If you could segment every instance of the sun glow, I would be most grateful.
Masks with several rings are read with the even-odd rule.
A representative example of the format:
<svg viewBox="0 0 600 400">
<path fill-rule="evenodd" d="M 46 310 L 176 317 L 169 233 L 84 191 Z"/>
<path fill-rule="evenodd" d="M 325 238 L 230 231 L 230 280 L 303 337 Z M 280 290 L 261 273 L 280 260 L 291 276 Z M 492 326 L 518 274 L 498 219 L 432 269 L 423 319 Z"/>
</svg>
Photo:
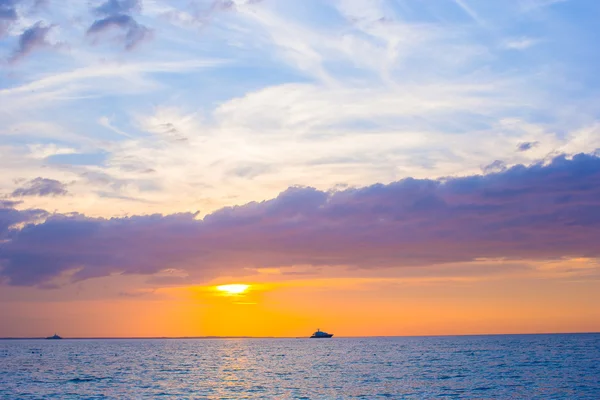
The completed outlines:
<svg viewBox="0 0 600 400">
<path fill-rule="evenodd" d="M 230 285 L 225 285 L 217 286 L 216 288 L 218 291 L 226 293 L 228 295 L 236 295 L 241 294 L 247 291 L 250 286 L 251 285 L 241 284 L 228 284 Z"/>
</svg>

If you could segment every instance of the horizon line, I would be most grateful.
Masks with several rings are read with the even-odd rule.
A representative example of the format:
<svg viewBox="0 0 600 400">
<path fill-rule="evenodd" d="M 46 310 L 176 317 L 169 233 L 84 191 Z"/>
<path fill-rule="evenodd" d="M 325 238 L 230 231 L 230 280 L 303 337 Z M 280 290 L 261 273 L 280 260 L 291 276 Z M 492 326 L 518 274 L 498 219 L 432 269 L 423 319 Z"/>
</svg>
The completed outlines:
<svg viewBox="0 0 600 400">
<path fill-rule="evenodd" d="M 134 336 L 130 337 L 124 336 L 94 337 L 61 337 L 61 340 L 174 340 L 197 339 L 203 340 L 218 339 L 309 339 L 311 336 L 230 336 L 226 335 L 222 336 L 209 336 Z M 376 335 L 344 336 L 334 336 L 337 338 L 345 338 L 349 339 L 356 338 L 414 338 L 437 337 L 463 337 L 486 336 L 523 336 L 546 335 L 579 335 L 600 334 L 600 331 L 594 331 L 582 332 L 542 332 L 520 333 L 484 333 L 462 334 L 443 334 L 421 335 Z M 0 337 L 0 340 L 48 340 L 48 337 Z"/>
</svg>

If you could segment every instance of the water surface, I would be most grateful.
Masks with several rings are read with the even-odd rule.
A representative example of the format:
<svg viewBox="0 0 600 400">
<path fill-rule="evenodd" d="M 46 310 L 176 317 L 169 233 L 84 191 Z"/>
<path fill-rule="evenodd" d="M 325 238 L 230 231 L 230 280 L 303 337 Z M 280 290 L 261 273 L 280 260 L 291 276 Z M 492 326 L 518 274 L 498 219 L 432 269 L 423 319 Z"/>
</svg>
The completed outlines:
<svg viewBox="0 0 600 400">
<path fill-rule="evenodd" d="M 453 399 L 600 399 L 600 334 L 542 335 L 430 337 L 301 339 L 216 339 L 138 340 L 134 339 L 46 341 L 42 340 L 0 340 L 0 399 L 78 398 L 110 399 L 115 398 L 233 399 L 254 398 L 306 399 L 381 398 L 416 399 L 446 398 Z"/>
</svg>

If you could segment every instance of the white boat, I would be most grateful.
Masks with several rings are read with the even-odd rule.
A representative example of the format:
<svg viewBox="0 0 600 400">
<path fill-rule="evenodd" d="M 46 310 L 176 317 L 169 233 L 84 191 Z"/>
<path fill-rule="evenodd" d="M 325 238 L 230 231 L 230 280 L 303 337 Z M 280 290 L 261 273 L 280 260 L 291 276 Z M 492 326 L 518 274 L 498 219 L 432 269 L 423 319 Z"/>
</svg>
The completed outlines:
<svg viewBox="0 0 600 400">
<path fill-rule="evenodd" d="M 321 331 L 319 330 L 321 329 L 317 329 L 317 331 L 309 338 L 330 338 L 334 335 Z"/>
</svg>

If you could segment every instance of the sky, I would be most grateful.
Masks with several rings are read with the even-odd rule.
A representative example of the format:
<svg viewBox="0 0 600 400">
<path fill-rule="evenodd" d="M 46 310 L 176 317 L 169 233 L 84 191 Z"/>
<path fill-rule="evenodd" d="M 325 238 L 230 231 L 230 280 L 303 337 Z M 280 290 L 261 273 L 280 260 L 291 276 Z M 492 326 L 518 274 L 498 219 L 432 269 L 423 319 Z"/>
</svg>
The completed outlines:
<svg viewBox="0 0 600 400">
<path fill-rule="evenodd" d="M 594 0 L 37 0 L 0 0 L 0 321 L 0 337 L 38 337 L 57 333 L 69 337 L 232 336 L 305 336 L 320 328 L 340 336 L 566 332 L 600 331 L 600 87 L 597 19 L 600 3 Z"/>
</svg>

